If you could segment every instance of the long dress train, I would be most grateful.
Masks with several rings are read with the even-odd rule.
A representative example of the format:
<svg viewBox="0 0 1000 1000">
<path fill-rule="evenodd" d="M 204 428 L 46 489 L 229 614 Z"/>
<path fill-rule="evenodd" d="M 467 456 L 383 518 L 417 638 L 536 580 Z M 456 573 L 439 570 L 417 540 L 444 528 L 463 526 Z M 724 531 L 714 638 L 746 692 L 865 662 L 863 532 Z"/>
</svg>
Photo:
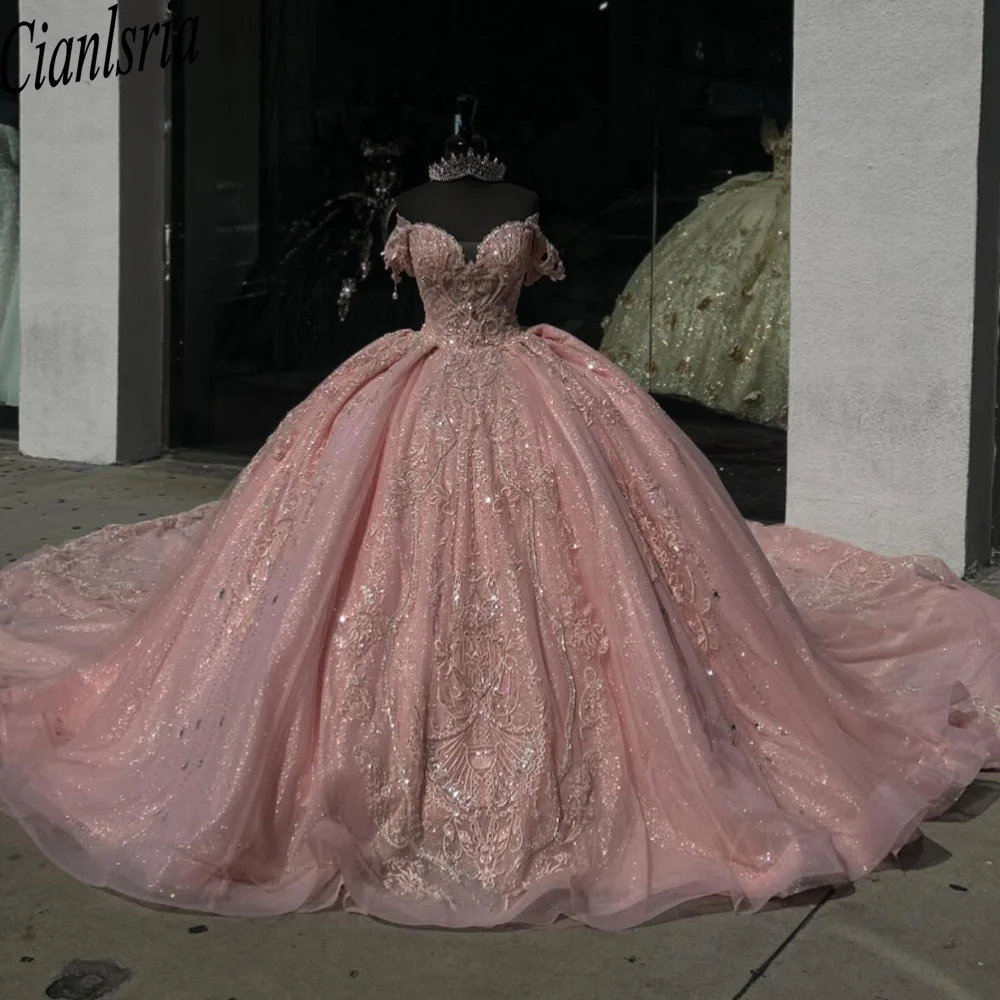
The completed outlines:
<svg viewBox="0 0 1000 1000">
<path fill-rule="evenodd" d="M 887 560 L 790 529 L 747 525 L 706 460 L 651 399 L 613 364 L 562 330 L 517 325 L 515 307 L 523 284 L 563 276 L 558 256 L 533 219 L 495 228 L 470 261 L 453 237 L 432 225 L 400 220 L 384 251 L 392 276 L 415 275 L 426 309 L 424 327 L 387 334 L 351 358 L 290 413 L 220 502 L 140 525 L 113 527 L 22 559 L 0 573 L 0 802 L 51 858 L 80 879 L 146 900 L 225 914 L 274 914 L 340 905 L 402 923 L 468 927 L 574 918 L 605 929 L 631 926 L 687 901 L 720 894 L 751 908 L 810 886 L 860 878 L 914 836 L 922 820 L 950 804 L 983 766 L 1000 762 L 1000 606 L 929 559 Z"/>
</svg>

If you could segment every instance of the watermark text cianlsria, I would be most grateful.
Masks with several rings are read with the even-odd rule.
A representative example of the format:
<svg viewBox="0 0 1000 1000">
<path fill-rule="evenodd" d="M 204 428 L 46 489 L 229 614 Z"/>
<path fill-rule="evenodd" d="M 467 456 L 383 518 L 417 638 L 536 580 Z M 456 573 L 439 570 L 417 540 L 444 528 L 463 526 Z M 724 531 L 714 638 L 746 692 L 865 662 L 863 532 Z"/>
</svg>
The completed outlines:
<svg viewBox="0 0 1000 1000">
<path fill-rule="evenodd" d="M 21 21 L 7 36 L 0 51 L 0 86 L 12 93 L 21 93 L 31 85 L 37 90 L 125 75 L 155 67 L 165 69 L 174 61 L 194 63 L 197 57 L 198 16 L 184 17 L 178 26 L 172 20 L 172 3 L 167 4 L 167 20 L 140 25 L 120 25 L 118 3 L 109 6 L 109 23 L 103 36 L 95 32 L 89 35 L 59 37 L 54 26 L 47 21 Z M 23 69 L 20 79 L 12 78 L 12 58 L 19 50 Z M 28 71 L 30 46 L 35 48 L 34 73 Z"/>
</svg>

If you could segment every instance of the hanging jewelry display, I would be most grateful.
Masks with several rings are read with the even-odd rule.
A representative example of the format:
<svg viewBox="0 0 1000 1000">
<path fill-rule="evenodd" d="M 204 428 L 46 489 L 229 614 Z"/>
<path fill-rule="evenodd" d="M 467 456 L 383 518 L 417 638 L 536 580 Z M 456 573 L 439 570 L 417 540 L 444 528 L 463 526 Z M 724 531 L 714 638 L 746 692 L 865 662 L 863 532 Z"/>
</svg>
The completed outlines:
<svg viewBox="0 0 1000 1000">
<path fill-rule="evenodd" d="M 379 144 L 365 139 L 360 148 L 363 183 L 358 188 L 328 198 L 286 226 L 280 238 L 267 253 L 259 257 L 244 286 L 247 303 L 258 302 L 258 307 L 248 306 L 244 321 L 233 324 L 228 335 L 231 345 L 224 350 L 249 358 L 258 370 L 275 372 L 291 366 L 300 370 L 326 366 L 337 350 L 336 328 L 344 325 L 387 237 L 387 222 L 400 182 L 402 143 Z"/>
<path fill-rule="evenodd" d="M 331 287 L 337 287 L 337 314 L 341 323 L 345 320 L 358 289 L 371 273 L 373 250 L 384 243 L 386 222 L 399 182 L 399 158 L 403 150 L 398 143 L 381 145 L 366 140 L 362 146 L 364 169 L 364 186 L 362 190 L 346 192 L 328 199 L 322 205 L 291 225 L 281 245 L 275 278 L 277 295 L 290 300 L 298 297 L 302 302 L 325 297 Z"/>
</svg>

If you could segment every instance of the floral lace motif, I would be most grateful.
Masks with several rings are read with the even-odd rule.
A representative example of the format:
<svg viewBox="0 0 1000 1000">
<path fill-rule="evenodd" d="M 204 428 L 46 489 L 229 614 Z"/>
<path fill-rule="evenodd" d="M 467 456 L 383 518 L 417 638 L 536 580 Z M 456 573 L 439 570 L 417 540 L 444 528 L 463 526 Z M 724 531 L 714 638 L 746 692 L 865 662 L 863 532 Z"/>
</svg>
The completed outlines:
<svg viewBox="0 0 1000 1000">
<path fill-rule="evenodd" d="M 414 411 L 419 414 L 402 452 L 385 457 L 387 475 L 372 503 L 385 514 L 366 536 L 366 554 L 339 612 L 332 645 L 343 675 L 344 716 L 363 728 L 352 740 L 354 759 L 365 785 L 368 812 L 378 831 L 375 862 L 383 888 L 398 895 L 447 903 L 471 896 L 488 905 L 514 899 L 547 873 L 573 867 L 573 845 L 587 832 L 594 790 L 602 777 L 597 734 L 610 720 L 603 679 L 609 641 L 571 561 L 578 549 L 557 480 L 547 470 L 537 429 L 525 416 L 524 388 L 505 359 L 510 346 L 534 340 L 517 325 L 515 308 L 521 287 L 529 281 L 563 275 L 558 255 L 531 220 L 501 225 L 483 240 L 470 262 L 452 236 L 432 226 L 400 221 L 385 248 L 386 263 L 394 277 L 416 276 L 427 315 L 420 335 L 440 376 L 422 386 Z M 431 594 L 434 639 L 426 701 L 419 705 L 397 703 L 394 676 L 406 669 L 400 656 L 417 587 Z M 419 775 L 400 772 L 399 761 L 422 761 Z M 429 523 L 449 526 L 428 549 Z M 549 703 L 553 684 L 564 693 L 558 706 Z M 456 497 L 480 499 L 472 511 Z M 540 658 L 536 640 L 549 647 Z"/>
<path fill-rule="evenodd" d="M 369 812 L 379 831 L 382 885 L 394 894 L 453 903 L 452 888 L 493 902 L 515 898 L 531 880 L 571 864 L 570 846 L 585 831 L 599 764 L 587 736 L 608 721 L 602 671 L 609 643 L 572 570 L 548 598 L 540 580 L 538 545 L 543 537 L 573 539 L 554 481 L 545 477 L 540 456 L 524 454 L 531 434 L 520 418 L 520 390 L 505 366 L 494 366 L 495 380 L 475 385 L 446 378 L 444 402 L 429 385 L 420 404 L 421 417 L 405 456 L 396 463 L 383 495 L 387 510 L 407 515 L 405 539 L 379 530 L 371 537 L 371 570 L 348 598 L 334 640 L 347 668 L 346 709 L 368 727 L 354 754 L 366 784 Z M 451 522 L 457 515 L 454 499 L 461 470 L 470 468 L 483 488 L 487 517 L 442 540 L 433 556 L 435 642 L 427 707 L 407 736 L 385 682 L 392 675 L 395 638 L 404 630 L 414 584 L 412 553 L 428 508 L 435 508 Z M 550 636 L 570 702 L 562 733 L 551 732 L 543 677 L 529 638 L 533 631 L 516 624 L 541 611 L 540 627 Z M 486 558 L 480 540 L 488 536 L 495 547 L 497 524 L 523 527 L 521 536 L 507 539 L 503 557 Z M 427 779 L 422 788 L 404 773 L 391 774 L 385 760 L 425 759 Z M 389 552 L 402 550 L 403 570 L 395 601 L 384 570 Z M 407 752 L 379 751 L 384 732 L 397 733 Z M 494 348 L 455 349 L 454 357 L 492 356 Z M 524 578 L 540 609 L 523 601 Z M 549 749 L 559 744 L 563 751 L 554 762 Z M 553 807 L 536 805 L 555 795 Z"/>
<path fill-rule="evenodd" d="M 492 230 L 479 244 L 473 260 L 467 260 L 461 244 L 449 232 L 429 223 L 411 223 L 400 216 L 383 252 L 386 265 L 397 284 L 404 273 L 416 278 L 425 311 L 425 322 L 421 334 L 449 346 L 496 345 L 521 332 L 515 312 L 522 287 L 544 277 L 559 281 L 565 276 L 560 256 L 539 229 L 536 215 L 526 220 L 506 222 Z"/>
<path fill-rule="evenodd" d="M 863 618 L 877 615 L 881 612 L 877 596 L 903 574 L 910 574 L 948 586 L 954 586 L 954 577 L 942 561 L 925 556 L 885 557 L 832 540 L 826 539 L 820 541 L 810 540 L 807 552 L 787 543 L 784 549 L 775 542 L 769 545 L 768 556 L 786 591 L 798 608 L 824 612 L 848 609 L 852 614 Z M 829 564 L 821 576 L 813 571 L 801 572 L 798 567 L 801 561 L 808 562 L 821 555 Z"/>
</svg>

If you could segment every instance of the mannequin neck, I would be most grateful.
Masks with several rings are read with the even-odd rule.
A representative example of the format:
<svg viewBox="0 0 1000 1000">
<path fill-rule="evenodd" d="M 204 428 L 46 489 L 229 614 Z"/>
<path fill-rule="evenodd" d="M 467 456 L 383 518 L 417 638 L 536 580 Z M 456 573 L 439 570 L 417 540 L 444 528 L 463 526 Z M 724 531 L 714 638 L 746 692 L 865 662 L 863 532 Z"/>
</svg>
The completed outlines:
<svg viewBox="0 0 1000 1000">
<path fill-rule="evenodd" d="M 397 211 L 410 222 L 426 222 L 444 229 L 466 246 L 474 246 L 496 227 L 510 221 L 522 221 L 537 212 L 539 199 L 535 192 L 505 182 L 489 183 L 470 178 L 446 182 L 430 182 L 402 193 L 396 198 Z"/>
</svg>

